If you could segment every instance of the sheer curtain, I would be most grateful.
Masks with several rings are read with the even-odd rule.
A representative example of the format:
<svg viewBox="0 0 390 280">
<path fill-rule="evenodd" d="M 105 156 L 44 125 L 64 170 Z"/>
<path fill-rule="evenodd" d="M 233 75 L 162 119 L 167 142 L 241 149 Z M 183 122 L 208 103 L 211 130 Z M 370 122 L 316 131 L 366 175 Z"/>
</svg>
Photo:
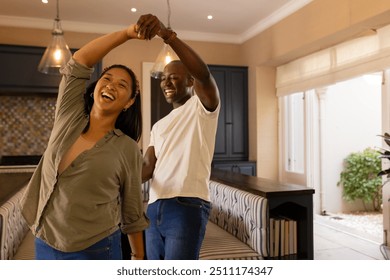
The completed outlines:
<svg viewBox="0 0 390 280">
<path fill-rule="evenodd" d="M 277 68 L 276 80 L 277 96 L 283 96 L 298 92 L 329 85 L 363 74 L 382 70 L 390 66 L 390 25 L 372 32 L 372 34 L 349 41 L 318 52 L 283 65 Z"/>
</svg>

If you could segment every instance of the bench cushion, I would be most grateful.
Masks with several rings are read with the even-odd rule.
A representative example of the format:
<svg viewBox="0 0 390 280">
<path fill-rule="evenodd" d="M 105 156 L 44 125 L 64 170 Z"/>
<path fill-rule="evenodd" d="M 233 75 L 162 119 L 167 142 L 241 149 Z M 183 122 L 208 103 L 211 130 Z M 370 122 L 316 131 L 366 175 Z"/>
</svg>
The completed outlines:
<svg viewBox="0 0 390 280">
<path fill-rule="evenodd" d="M 209 187 L 210 191 L 211 205 L 212 205 L 210 213 L 209 220 L 246 244 L 255 251 L 264 257 L 268 257 L 267 238 L 267 228 L 268 204 L 266 198 L 214 181 L 210 181 Z"/>
<path fill-rule="evenodd" d="M 0 256 L 2 260 L 14 259 L 13 258 L 15 254 L 27 233 L 29 229 L 22 215 L 19 203 L 22 196 L 24 188 L 15 194 L 8 200 L 0 206 L 0 226 L 1 230 L 0 243 Z"/>
<path fill-rule="evenodd" d="M 209 221 L 206 228 L 205 238 L 201 247 L 199 259 L 202 260 L 255 260 L 262 259 L 264 258 L 246 244 L 241 241 L 215 224 Z"/>
</svg>

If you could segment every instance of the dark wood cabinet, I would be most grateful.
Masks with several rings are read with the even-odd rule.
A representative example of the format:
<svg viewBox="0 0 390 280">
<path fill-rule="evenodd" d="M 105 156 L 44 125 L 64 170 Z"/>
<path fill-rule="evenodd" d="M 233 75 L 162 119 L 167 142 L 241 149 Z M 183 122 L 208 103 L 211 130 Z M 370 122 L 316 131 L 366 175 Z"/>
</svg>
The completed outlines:
<svg viewBox="0 0 390 280">
<path fill-rule="evenodd" d="M 219 89 L 221 101 L 221 109 L 219 117 L 215 148 L 213 160 L 213 168 L 254 176 L 256 176 L 256 162 L 252 161 L 248 161 L 248 73 L 248 67 L 238 66 L 229 66 L 209 65 L 210 70 L 215 79 Z"/>
<path fill-rule="evenodd" d="M 0 45 L 0 59 L 2 67 L 0 67 L 0 95 L 33 95 L 37 94 L 42 95 L 48 95 L 55 96 L 58 92 L 58 87 L 61 79 L 61 75 L 50 75 L 41 73 L 36 69 L 45 50 L 46 49 L 43 47 L 9 45 Z M 95 70 L 91 78 L 91 81 L 97 80 L 101 72 L 101 61 L 95 66 Z M 75 48 L 70 51 L 74 52 Z"/>
<path fill-rule="evenodd" d="M 247 67 L 209 65 L 210 70 L 216 81 L 219 89 L 221 101 L 221 109 L 218 124 L 214 157 L 214 161 L 231 160 L 240 161 L 248 161 L 248 105 L 247 101 L 248 83 L 248 72 Z"/>
<path fill-rule="evenodd" d="M 215 161 L 217 162 L 213 162 L 212 167 L 216 169 L 228 171 L 243 174 L 252 176 L 256 176 L 256 162 L 254 161 L 219 161 L 221 162 Z"/>
<path fill-rule="evenodd" d="M 161 79 L 151 77 L 150 79 L 151 91 L 151 126 L 153 126 L 157 121 L 161 119 L 167 115 L 171 112 L 173 108 L 172 104 L 171 104 L 167 102 L 163 93 L 160 85 L 161 81 Z"/>
</svg>

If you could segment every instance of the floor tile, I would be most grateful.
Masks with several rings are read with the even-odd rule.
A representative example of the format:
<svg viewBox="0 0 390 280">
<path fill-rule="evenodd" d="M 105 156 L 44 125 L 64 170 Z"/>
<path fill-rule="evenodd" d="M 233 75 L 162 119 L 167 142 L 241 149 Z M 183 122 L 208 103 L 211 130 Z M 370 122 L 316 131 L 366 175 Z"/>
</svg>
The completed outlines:
<svg viewBox="0 0 390 280">
<path fill-rule="evenodd" d="M 380 250 L 380 244 L 371 240 L 366 239 L 355 234 L 344 231 L 344 229 L 339 229 L 315 219 L 314 224 L 314 259 L 317 260 L 383 260 L 384 258 Z"/>
</svg>

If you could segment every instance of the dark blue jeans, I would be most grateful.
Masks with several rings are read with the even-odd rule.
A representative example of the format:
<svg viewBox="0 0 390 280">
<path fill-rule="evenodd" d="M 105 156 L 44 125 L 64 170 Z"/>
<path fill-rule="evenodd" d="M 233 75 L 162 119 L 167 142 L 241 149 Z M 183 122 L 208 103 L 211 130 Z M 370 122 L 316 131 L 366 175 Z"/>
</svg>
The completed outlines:
<svg viewBox="0 0 390 280">
<path fill-rule="evenodd" d="M 198 198 L 178 197 L 170 199 L 161 199 L 149 205 L 147 211 L 147 215 L 150 220 L 150 227 L 145 231 L 146 247 L 146 258 L 149 260 L 189 260 L 198 259 L 200 249 L 204 236 L 210 210 L 210 203 Z"/>
<path fill-rule="evenodd" d="M 35 239 L 35 250 L 36 260 L 118 260 L 122 259 L 121 242 L 121 234 L 120 229 L 109 236 L 105 238 L 91 246 L 83 250 L 75 252 L 63 252 L 53 248 L 45 243 L 45 242 L 38 238 Z"/>
</svg>

